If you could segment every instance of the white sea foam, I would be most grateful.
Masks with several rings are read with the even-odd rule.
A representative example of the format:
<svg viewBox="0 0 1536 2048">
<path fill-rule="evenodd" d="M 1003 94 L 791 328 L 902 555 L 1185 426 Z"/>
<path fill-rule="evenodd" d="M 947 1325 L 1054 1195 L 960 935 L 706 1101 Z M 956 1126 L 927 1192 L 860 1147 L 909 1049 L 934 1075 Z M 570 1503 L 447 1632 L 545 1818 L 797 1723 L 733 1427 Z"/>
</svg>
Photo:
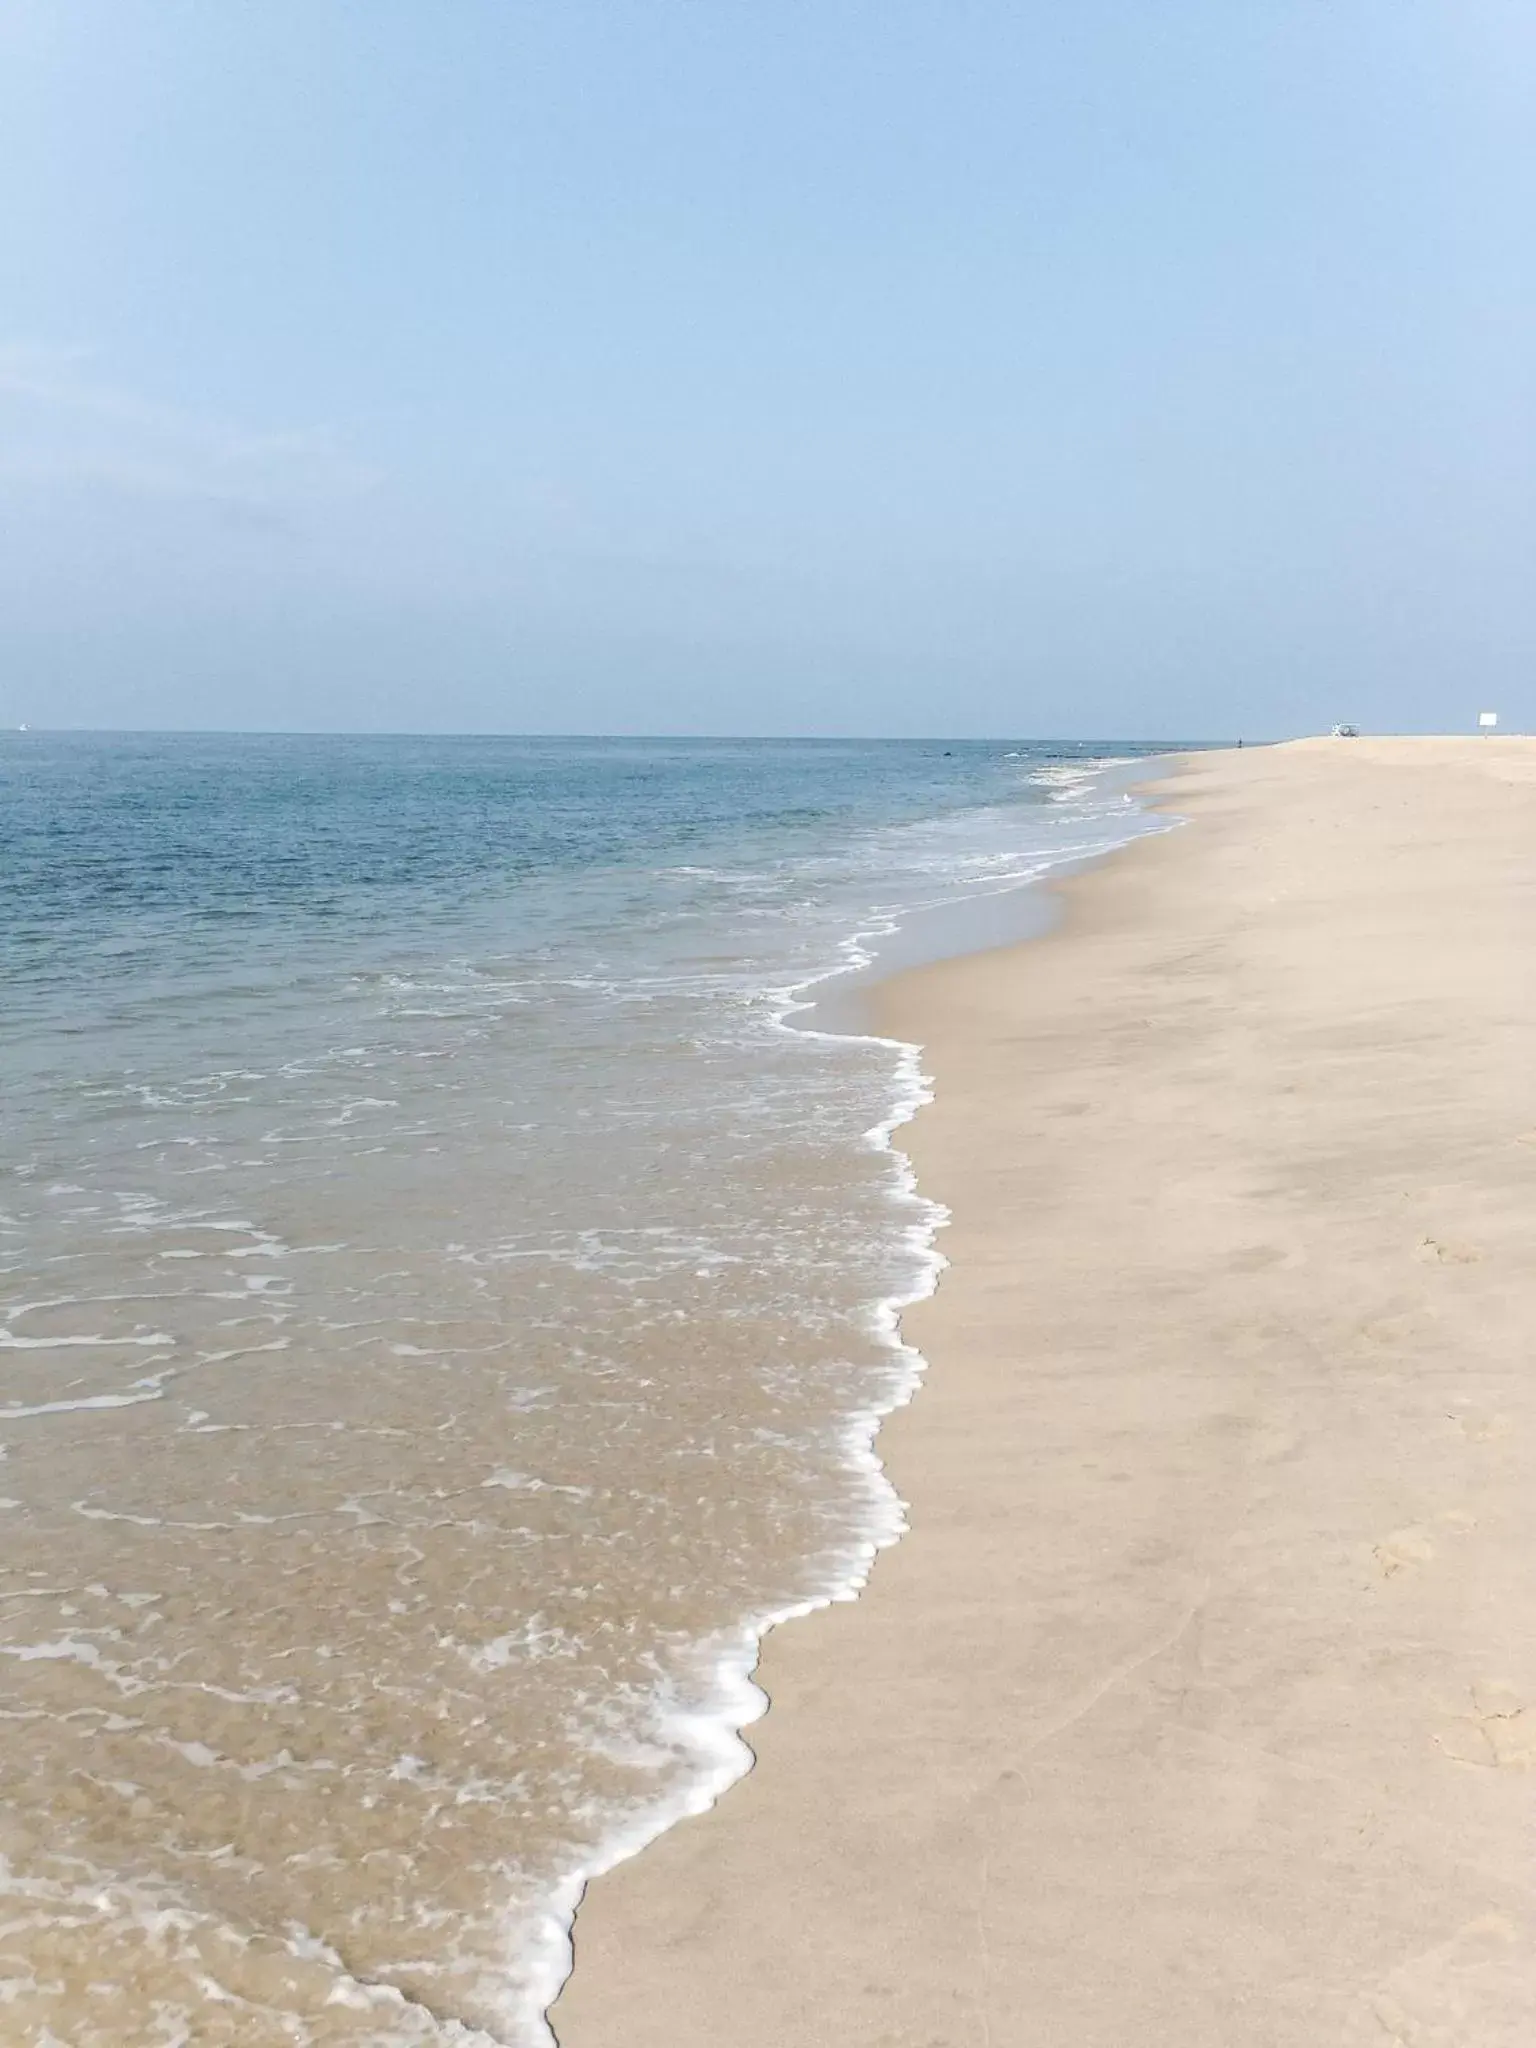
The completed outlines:
<svg viewBox="0 0 1536 2048">
<path fill-rule="evenodd" d="M 81 1411 L 126 1408 L 162 1398 L 162 1390 L 157 1386 L 126 1394 L 114 1395 L 103 1394 L 0 1409 L 0 1422 Z"/>
<path fill-rule="evenodd" d="M 176 1340 L 172 1335 L 162 1332 L 118 1336 L 106 1333 L 86 1333 L 47 1337 L 16 1336 L 10 1330 L 0 1329 L 0 1348 L 20 1351 L 88 1348 L 93 1347 L 118 1348 L 173 1346 Z"/>
<path fill-rule="evenodd" d="M 511 2012 L 517 2039 L 556 2038 L 548 2013 L 572 1968 L 576 1914 L 588 1884 L 638 1853 L 680 1821 L 709 1810 L 756 1762 L 745 1732 L 769 1710 L 770 1699 L 755 1677 L 767 1634 L 786 1623 L 861 1594 L 879 1552 L 899 1539 L 907 1527 L 905 1508 L 874 1446 L 886 1416 L 912 1399 L 927 1365 L 899 1333 L 902 1311 L 932 1294 L 946 1263 L 935 1242 L 949 1212 L 918 1192 L 910 1160 L 895 1147 L 894 1134 L 933 1098 L 917 1046 L 899 1041 L 868 1039 L 894 1055 L 893 1105 L 889 1115 L 865 1134 L 870 1148 L 890 1154 L 896 1167 L 891 1199 L 911 1212 L 902 1234 L 914 1266 L 910 1285 L 871 1304 L 871 1321 L 902 1371 L 881 1403 L 847 1417 L 843 1433 L 844 1462 L 871 1486 L 865 1537 L 836 1567 L 820 1596 L 763 1611 L 696 1646 L 696 1667 L 708 1676 L 698 1700 L 684 1703 L 661 1692 L 656 1703 L 663 1754 L 690 1756 L 694 1766 L 685 1784 L 666 1801 L 632 1811 L 610 1830 L 599 1849 L 561 1882 L 532 1929 L 524 1929 L 517 2000 Z M 783 1029 L 799 1003 L 791 999 L 777 1020 Z"/>
</svg>

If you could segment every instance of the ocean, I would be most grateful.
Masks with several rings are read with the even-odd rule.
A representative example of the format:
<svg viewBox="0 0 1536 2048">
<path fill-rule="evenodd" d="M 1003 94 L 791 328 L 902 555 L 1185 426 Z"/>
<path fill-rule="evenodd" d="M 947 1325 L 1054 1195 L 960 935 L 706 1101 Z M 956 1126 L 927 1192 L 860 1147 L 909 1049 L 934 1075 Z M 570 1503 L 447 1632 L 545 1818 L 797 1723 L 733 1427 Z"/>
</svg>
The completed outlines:
<svg viewBox="0 0 1536 2048">
<path fill-rule="evenodd" d="M 1149 747 L 989 743 L 20 734 L 0 736 L 0 962 L 4 970 L 0 1522 L 6 1536 L 0 1630 L 1 2033 L 39 2045 L 543 2043 L 581 1884 L 742 1773 L 757 1640 L 774 1621 L 855 1592 L 902 1515 L 871 1446 L 879 1417 L 912 1394 L 922 1363 L 900 1343 L 899 1309 L 935 1284 L 941 1214 L 910 1182 L 899 1127 L 925 1097 L 919 1050 L 826 1025 L 815 998 L 983 897 L 1008 910 L 1027 883 L 1157 826 L 1128 793 Z"/>
</svg>

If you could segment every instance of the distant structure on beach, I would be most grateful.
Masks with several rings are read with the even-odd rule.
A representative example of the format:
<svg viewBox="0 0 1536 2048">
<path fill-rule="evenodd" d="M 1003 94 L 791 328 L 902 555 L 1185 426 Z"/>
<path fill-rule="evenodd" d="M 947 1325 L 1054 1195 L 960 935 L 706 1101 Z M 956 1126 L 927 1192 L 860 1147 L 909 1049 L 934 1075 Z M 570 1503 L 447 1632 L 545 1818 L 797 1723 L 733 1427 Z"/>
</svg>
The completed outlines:
<svg viewBox="0 0 1536 2048">
<path fill-rule="evenodd" d="M 1331 737 L 1356 738 L 1360 736 L 1360 728 L 1356 724 L 1348 722 L 1341 722 L 1334 725 L 1331 729 Z"/>
<path fill-rule="evenodd" d="M 1478 725 L 1481 730 L 1492 731 L 1498 725 L 1498 713 L 1494 711 L 1481 711 L 1478 716 Z"/>
</svg>

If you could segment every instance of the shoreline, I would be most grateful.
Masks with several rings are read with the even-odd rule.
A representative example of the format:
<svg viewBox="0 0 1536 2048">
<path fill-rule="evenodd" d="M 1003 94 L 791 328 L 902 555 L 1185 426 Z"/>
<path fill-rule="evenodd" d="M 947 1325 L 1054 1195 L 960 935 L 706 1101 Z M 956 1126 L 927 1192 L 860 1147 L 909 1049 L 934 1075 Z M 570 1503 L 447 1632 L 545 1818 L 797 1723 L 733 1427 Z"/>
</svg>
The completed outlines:
<svg viewBox="0 0 1536 2048">
<path fill-rule="evenodd" d="M 1113 859 L 1143 838 L 1178 827 L 1178 817 L 1159 820 L 1160 806 L 1143 794 L 1156 789 L 1173 764 L 1198 755 L 1203 749 L 1188 746 L 1142 757 L 1114 757 L 1083 772 L 1083 781 L 1119 794 L 1127 808 L 1118 817 L 1129 829 L 1102 844 L 1058 855 L 1044 855 L 1038 871 L 998 886 L 978 885 L 971 893 L 909 910 L 887 931 L 857 934 L 854 943 L 862 958 L 803 985 L 794 992 L 808 1006 L 785 1019 L 795 1028 L 853 1037 L 882 1037 L 877 1012 L 879 991 L 896 977 L 944 962 L 1030 943 L 1053 931 L 1061 919 L 1058 885 Z"/>
<path fill-rule="evenodd" d="M 1061 911 L 1053 886 L 1172 826 L 1152 822 L 1153 806 L 1141 797 L 1181 755 L 1122 757 L 1080 769 L 1082 781 L 1118 790 L 1126 804 L 1126 835 L 1111 845 L 1051 857 L 1029 878 L 922 908 L 879 932 L 857 932 L 845 943 L 856 958 L 788 991 L 776 1025 L 786 1031 L 882 1046 L 894 1056 L 892 1107 L 864 1136 L 870 1149 L 889 1155 L 896 1171 L 890 1201 L 917 1214 L 903 1230 L 914 1268 L 910 1287 L 870 1299 L 869 1319 L 884 1349 L 903 1364 L 891 1388 L 877 1401 L 846 1416 L 846 1466 L 877 1489 L 868 1537 L 830 1589 L 787 1606 L 765 1609 L 695 1644 L 700 1663 L 716 1672 L 711 1703 L 685 1716 L 699 1768 L 683 1795 L 664 1805 L 641 1807 L 603 1842 L 597 1857 L 567 1877 L 551 1896 L 521 1970 L 523 2023 L 536 2015 L 548 2034 L 572 1974 L 575 1925 L 591 1887 L 643 1854 L 676 1828 L 711 1811 L 758 1763 L 750 1735 L 774 1704 L 760 1677 L 765 1644 L 784 1626 L 862 1597 L 881 1555 L 908 1534 L 907 1504 L 890 1480 L 878 1445 L 884 1427 L 920 1393 L 928 1361 L 903 1332 L 910 1311 L 933 1295 L 949 1262 L 938 1245 L 950 1212 L 919 1189 L 911 1160 L 898 1137 L 934 1098 L 919 1044 L 884 1032 L 876 1009 L 879 992 L 895 974 L 1032 940 L 1055 927 Z"/>
<path fill-rule="evenodd" d="M 592 1890 L 577 1921 L 577 1971 L 551 2016 L 561 2044 L 735 2041 L 946 2042 L 974 2037 L 1119 2045 L 1154 2017 L 1180 2040 L 1314 2042 L 1326 2017 L 1363 2042 L 1393 2002 L 1432 2025 L 1440 1988 L 1376 1982 L 1363 1961 L 1321 1969 L 1343 1901 L 1316 1882 L 1327 1925 L 1287 1892 L 1287 1850 L 1302 1821 L 1272 1784 L 1352 1782 L 1333 1759 L 1168 1760 L 1158 1745 L 1192 1738 L 1156 1691 L 1210 1636 L 1232 1560 L 1214 1555 L 1184 1491 L 1233 1493 L 1235 1445 L 1271 1444 L 1239 1477 L 1321 1454 L 1313 1437 L 1265 1414 L 1276 1376 L 1243 1318 L 1245 1295 L 1273 1296 L 1296 1244 L 1229 1244 L 1217 1263 L 1191 1245 L 1140 1270 L 1134 1312 L 1188 1345 L 1212 1341 L 1209 1295 L 1218 1297 L 1242 1368 L 1190 1370 L 1223 1428 L 1173 1441 L 1164 1413 L 1189 1404 L 1190 1388 L 1143 1334 L 1141 1376 L 1115 1368 L 1112 1332 L 1085 1330 L 1081 1296 L 1119 1284 L 1094 1261 L 1112 1210 L 1120 1245 L 1161 1229 L 1156 1205 L 1114 1190 L 1188 1135 L 1206 1154 L 1205 1234 L 1229 1240 L 1245 1199 L 1217 1109 L 1235 1098 L 1173 1089 L 1155 1069 L 1182 1032 L 1248 1075 L 1245 1122 L 1294 1118 L 1258 1053 L 1180 1002 L 1176 970 L 1227 1000 L 1265 967 L 1260 925 L 1330 830 L 1356 881 L 1369 870 L 1380 909 L 1412 927 L 1398 800 L 1403 776 L 1439 780 L 1442 814 L 1464 839 L 1461 889 L 1507 880 L 1510 844 L 1532 848 L 1498 765 L 1525 780 L 1536 754 L 1514 742 L 1411 742 L 1187 756 L 1162 800 L 1197 813 L 1196 830 L 1158 836 L 1062 884 L 1067 920 L 1048 937 L 899 974 L 876 998 L 891 1035 L 925 1044 L 940 1092 L 908 1135 L 922 1194 L 951 1208 L 950 1275 L 903 1323 L 930 1366 L 925 1401 L 886 1420 L 880 1446 L 914 1524 L 859 1600 L 768 1638 L 758 1682 L 775 1703 L 754 1744 L 759 1767 L 703 1820 L 681 1826 Z M 1271 1834 L 1275 1915 L 1292 1914 L 1321 1956 L 1316 1985 L 1237 1965 L 1236 1950 L 1266 1952 L 1242 1843 Z M 1366 1549 L 1382 1586 L 1433 1582 L 1443 1544 L 1410 1522 Z M 1501 1985 L 1517 1943 L 1482 1924 L 1448 1932 L 1456 1980 Z M 1077 1102 L 1086 1050 L 1135 1098 L 1116 1144 L 1103 1145 L 1104 1102 Z M 1051 1359 L 1069 1349 L 1081 1371 L 1106 1370 L 1127 1424 L 1110 1432 Z M 1433 927 L 1400 939 L 1385 970 L 1417 1004 L 1434 994 L 1412 957 Z M 1138 1769 L 1111 1746 L 1070 1773 L 1036 1752 L 1104 1743 L 1134 1706 L 1145 1724 L 1118 1730 Z M 1237 1901 L 1193 1915 L 1189 1896 L 1237 1868 Z M 1045 1056 L 1028 1065 L 1030 1122 L 1000 1094 L 1024 1052 Z M 1246 1693 L 1197 1669 L 1182 1675 L 1220 1724 L 1220 1695 Z M 1122 1461 L 1111 1485 L 1072 1474 L 1069 1450 Z M 1324 875 L 1312 908 L 1349 928 L 1353 906 Z M 1247 1813 L 1247 1826 L 1205 1843 L 1204 1807 Z M 1105 1578 L 1098 1550 L 1126 1543 L 1128 1527 L 1143 1545 Z M 1026 1388 L 997 1379 L 1023 1329 Z M 995 1128 L 1009 1122 L 1035 1151 L 1022 1165 Z M 1360 1026 L 1322 1002 L 1312 1032 Z M 1500 962 L 1477 955 L 1470 980 L 1485 991 Z M 1207 1744 L 1269 1751 L 1206 1725 Z M 1233 870 L 1202 891 L 1223 841 Z M 1517 1929 L 1506 1881 L 1493 1920 Z M 1177 1784 L 1193 1797 L 1193 1817 L 1165 1804 Z M 1465 1569 L 1474 1536 L 1452 1523 Z M 1244 847 L 1260 819 L 1266 859 Z M 1435 1270 L 1477 1266 L 1436 1252 Z M 1344 789 L 1365 817 L 1340 819 Z M 1017 1804 L 1018 1829 L 988 1821 Z M 1058 1177 L 1047 1214 L 1039 1182 Z"/>
<path fill-rule="evenodd" d="M 520 2023 L 557 2041 L 556 2015 L 573 1976 L 576 1926 L 592 1887 L 640 1857 L 681 1825 L 710 1813 L 758 1764 L 749 1734 L 769 1713 L 774 1699 L 760 1678 L 764 1647 L 783 1627 L 861 1598 L 881 1554 L 900 1542 L 908 1531 L 906 1504 L 890 1480 L 876 1445 L 886 1424 L 920 1392 L 928 1361 L 903 1333 L 907 1312 L 933 1295 L 948 1262 L 937 1246 L 948 1212 L 918 1189 L 910 1160 L 895 1138 L 932 1099 L 919 1047 L 863 1029 L 797 1024 L 785 1017 L 782 1027 L 888 1045 L 899 1056 L 894 1079 L 906 1087 L 889 1116 L 865 1134 L 873 1149 L 887 1153 L 897 1166 L 892 1201 L 925 1212 L 905 1229 L 915 1268 L 911 1290 L 873 1297 L 869 1319 L 892 1358 L 906 1361 L 888 1397 L 847 1415 L 843 1427 L 846 1468 L 872 1481 L 883 1493 L 870 1535 L 847 1558 L 847 1568 L 830 1590 L 746 1617 L 693 1645 L 701 1664 L 714 1667 L 715 1685 L 711 1703 L 686 1713 L 679 1725 L 690 1729 L 697 1770 L 684 1795 L 671 1804 L 636 1808 L 629 1825 L 606 1837 L 598 1856 L 567 1878 L 548 1901 L 538 1939 L 522 1973 L 533 1999 L 519 1999 Z"/>
</svg>

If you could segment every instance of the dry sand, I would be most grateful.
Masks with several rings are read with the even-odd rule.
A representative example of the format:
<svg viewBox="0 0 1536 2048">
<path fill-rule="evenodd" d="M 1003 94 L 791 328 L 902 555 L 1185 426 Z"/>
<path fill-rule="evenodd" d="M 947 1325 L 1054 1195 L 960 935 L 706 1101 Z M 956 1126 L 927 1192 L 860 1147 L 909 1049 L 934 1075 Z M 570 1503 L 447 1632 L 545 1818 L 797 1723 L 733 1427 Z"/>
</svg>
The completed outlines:
<svg viewBox="0 0 1536 2048">
<path fill-rule="evenodd" d="M 1068 884 L 1064 927 L 1048 940 L 910 972 L 882 991 L 884 1028 L 925 1043 L 938 1097 L 910 1133 L 922 1187 L 953 1206 L 944 1286 L 908 1323 L 932 1363 L 927 1387 L 881 1438 L 913 1532 L 880 1562 L 864 1598 L 776 1633 L 761 1670 L 774 1707 L 752 1735 L 760 1767 L 718 1805 L 594 1887 L 578 1921 L 576 1975 L 555 2016 L 565 2048 L 1324 2048 L 1531 2048 L 1536 2023 L 1536 740 L 1310 742 L 1187 761 L 1169 799 L 1192 822 Z"/>
</svg>

